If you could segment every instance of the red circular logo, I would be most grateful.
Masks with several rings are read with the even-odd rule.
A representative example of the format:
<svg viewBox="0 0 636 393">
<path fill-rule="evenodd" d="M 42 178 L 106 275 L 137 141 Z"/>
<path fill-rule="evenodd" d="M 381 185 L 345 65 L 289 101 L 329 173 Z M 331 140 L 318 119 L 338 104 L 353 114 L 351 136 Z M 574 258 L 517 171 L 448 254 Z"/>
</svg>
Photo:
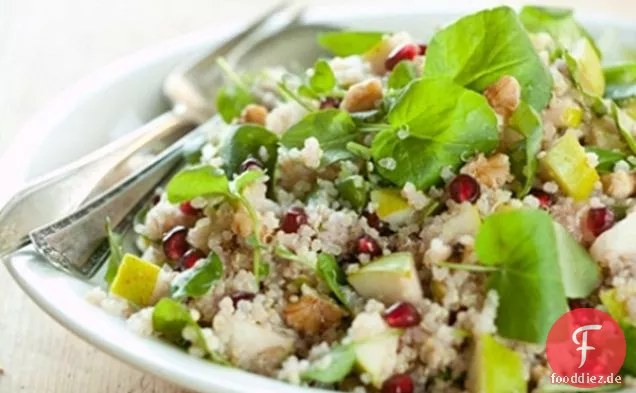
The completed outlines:
<svg viewBox="0 0 636 393">
<path fill-rule="evenodd" d="M 557 320 L 550 330 L 546 344 L 546 351 L 548 362 L 553 372 L 551 376 L 551 383 L 560 384 L 566 384 L 581 388 L 597 387 L 602 385 L 622 382 L 618 373 L 622 366 L 626 355 L 626 343 L 624 335 L 618 323 L 607 314 L 599 310 L 590 308 L 582 308 L 573 310 L 565 314 Z"/>
</svg>

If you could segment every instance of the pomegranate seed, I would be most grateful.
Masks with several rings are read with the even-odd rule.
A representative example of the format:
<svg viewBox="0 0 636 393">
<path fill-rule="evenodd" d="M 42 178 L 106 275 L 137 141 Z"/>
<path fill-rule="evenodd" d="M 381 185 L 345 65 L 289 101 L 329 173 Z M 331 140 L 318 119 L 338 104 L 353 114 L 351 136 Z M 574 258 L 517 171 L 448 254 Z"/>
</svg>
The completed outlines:
<svg viewBox="0 0 636 393">
<path fill-rule="evenodd" d="M 413 44 L 405 44 L 394 49 L 389 55 L 385 61 L 385 68 L 389 71 L 393 70 L 397 65 L 400 61 L 407 60 L 412 60 L 419 54 L 420 50 L 418 46 Z"/>
<path fill-rule="evenodd" d="M 448 192 L 453 200 L 458 203 L 468 202 L 473 203 L 479 198 L 481 194 L 480 185 L 472 176 L 464 174 L 460 174 L 452 180 L 448 187 Z"/>
<path fill-rule="evenodd" d="M 410 303 L 406 302 L 399 302 L 394 304 L 384 312 L 384 318 L 389 326 L 399 328 L 406 328 L 416 326 L 421 322 L 421 316 L 417 309 Z"/>
<path fill-rule="evenodd" d="M 158 194 L 154 194 L 151 200 L 152 205 L 156 205 L 160 202 L 161 196 Z"/>
<path fill-rule="evenodd" d="M 307 224 L 307 216 L 303 208 L 295 207 L 288 210 L 283 217 L 281 225 L 281 229 L 286 233 L 296 233 L 302 225 Z"/>
<path fill-rule="evenodd" d="M 610 228 L 614 225 L 615 221 L 615 217 L 614 213 L 611 209 L 604 207 L 599 208 L 593 208 L 588 211 L 586 218 L 586 225 L 592 234 L 597 237 Z"/>
<path fill-rule="evenodd" d="M 250 301 L 254 299 L 256 295 L 254 293 L 242 291 L 237 291 L 239 292 L 231 293 L 230 297 L 234 305 L 234 307 L 236 307 L 240 301 Z"/>
<path fill-rule="evenodd" d="M 190 248 L 186 240 L 188 231 L 185 227 L 181 226 L 177 226 L 165 235 L 162 240 L 164 253 L 169 259 L 175 261 L 180 259 L 186 252 Z"/>
<path fill-rule="evenodd" d="M 342 100 L 336 97 L 326 97 L 320 100 L 320 109 L 335 109 L 339 108 Z"/>
<path fill-rule="evenodd" d="M 191 269 L 200 259 L 204 259 L 206 256 L 202 251 L 195 249 L 190 249 L 181 257 L 180 266 L 183 270 Z"/>
<path fill-rule="evenodd" d="M 552 206 L 555 201 L 555 199 L 553 195 L 542 190 L 538 189 L 532 189 L 530 193 L 536 198 L 538 199 L 540 207 L 546 209 L 547 209 Z"/>
<path fill-rule="evenodd" d="M 382 256 L 382 250 L 376 240 L 368 235 L 363 235 L 356 240 L 356 254 L 367 254 L 372 257 Z"/>
<path fill-rule="evenodd" d="M 387 379 L 383 384 L 381 392 L 384 393 L 412 393 L 414 390 L 414 384 L 412 379 L 409 374 L 403 373 L 405 374 L 396 374 Z"/>
<path fill-rule="evenodd" d="M 201 209 L 198 209 L 192 206 L 191 201 L 186 201 L 182 203 L 181 203 L 179 207 L 182 213 L 187 215 L 194 216 L 198 215 L 201 213 Z"/>
<path fill-rule="evenodd" d="M 373 228 L 376 229 L 381 236 L 389 236 L 394 232 L 390 228 L 389 224 L 379 219 L 376 213 L 373 213 L 366 211 L 363 214 L 367 220 L 368 225 Z"/>
<path fill-rule="evenodd" d="M 425 56 L 427 52 L 428 46 L 425 44 L 419 44 L 418 47 L 419 51 L 419 55 L 421 56 Z"/>
<path fill-rule="evenodd" d="M 250 170 L 259 169 L 261 170 L 265 168 L 262 162 L 254 158 L 248 158 L 240 165 L 239 169 L 239 173 L 242 173 Z"/>
</svg>

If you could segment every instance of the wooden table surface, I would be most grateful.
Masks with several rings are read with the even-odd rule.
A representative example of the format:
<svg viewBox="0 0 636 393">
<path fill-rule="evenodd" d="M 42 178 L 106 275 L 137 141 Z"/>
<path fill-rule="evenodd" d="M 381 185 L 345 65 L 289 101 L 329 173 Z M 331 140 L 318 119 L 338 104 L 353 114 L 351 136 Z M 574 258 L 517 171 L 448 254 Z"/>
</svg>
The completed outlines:
<svg viewBox="0 0 636 393">
<path fill-rule="evenodd" d="M 233 0 L 229 2 L 202 0 L 110 0 L 106 2 L 87 2 L 80 0 L 10 0 L 0 2 L 0 47 L 8 46 L 0 61 L 0 115 L 4 122 L 0 137 L 0 154 L 18 128 L 36 110 L 43 106 L 66 86 L 112 60 L 168 38 L 201 29 L 218 28 L 229 21 L 251 17 L 267 6 L 267 0 Z M 22 293 L 4 268 L 0 268 L 0 393 L 186 393 L 183 389 L 141 372 L 100 352 L 71 334 L 48 317 Z M 542 0 L 543 4 L 574 5 L 579 8 L 636 17 L 636 3 L 629 0 Z"/>
</svg>

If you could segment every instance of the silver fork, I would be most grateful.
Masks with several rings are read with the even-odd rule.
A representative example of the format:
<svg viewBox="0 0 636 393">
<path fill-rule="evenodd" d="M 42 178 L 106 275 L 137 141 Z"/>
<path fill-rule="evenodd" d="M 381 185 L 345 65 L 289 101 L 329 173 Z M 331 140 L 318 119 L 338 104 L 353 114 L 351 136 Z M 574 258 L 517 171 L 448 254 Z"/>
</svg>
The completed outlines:
<svg viewBox="0 0 636 393">
<path fill-rule="evenodd" d="M 83 278 L 91 277 L 103 264 L 107 251 L 104 246 L 104 227 L 105 217 L 109 217 L 113 224 L 125 224 L 121 228 L 130 224 L 131 210 L 144 204 L 148 194 L 174 171 L 175 166 L 179 163 L 183 146 L 198 138 L 203 139 L 208 126 L 213 127 L 214 123 L 210 121 L 184 137 L 161 154 L 149 165 L 117 186 L 70 215 L 49 225 L 32 232 L 30 236 L 37 250 L 57 267 Z M 287 25 L 286 28 L 278 30 L 277 34 L 267 36 L 263 39 L 251 37 L 236 48 L 229 57 L 244 68 L 258 69 L 271 64 L 281 65 L 279 60 L 284 59 L 306 68 L 322 53 L 315 41 L 315 37 L 318 32 L 334 29 L 330 26 L 316 25 Z M 294 56 L 290 57 L 288 51 L 294 48 Z"/>
<path fill-rule="evenodd" d="M 128 174 L 117 169 L 123 168 L 130 158 L 141 151 L 156 150 L 158 146 L 170 145 L 192 129 L 206 117 L 200 110 L 203 101 L 212 109 L 215 102 L 204 95 L 196 93 L 219 83 L 220 75 L 213 65 L 218 57 L 228 55 L 238 46 L 252 36 L 275 32 L 295 23 L 299 14 L 298 10 L 291 9 L 287 1 L 277 5 L 249 25 L 232 38 L 208 54 L 174 71 L 165 83 L 166 94 L 173 103 L 173 109 L 161 115 L 141 128 L 97 151 L 63 168 L 32 182 L 17 192 L 0 210 L 0 258 L 29 243 L 30 231 L 67 215 L 89 200 L 109 189 Z M 202 102 L 199 97 L 206 97 Z"/>
</svg>

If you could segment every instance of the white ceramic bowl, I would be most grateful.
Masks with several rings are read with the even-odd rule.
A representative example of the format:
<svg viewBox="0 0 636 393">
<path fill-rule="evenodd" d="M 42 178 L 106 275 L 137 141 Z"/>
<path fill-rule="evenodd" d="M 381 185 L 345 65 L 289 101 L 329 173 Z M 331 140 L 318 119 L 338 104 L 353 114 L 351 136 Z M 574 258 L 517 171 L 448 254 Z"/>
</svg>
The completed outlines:
<svg viewBox="0 0 636 393">
<path fill-rule="evenodd" d="M 46 173 L 90 152 L 121 134 L 132 130 L 164 111 L 168 106 L 161 94 L 162 81 L 173 67 L 190 56 L 210 48 L 237 30 L 237 26 L 223 35 L 192 35 L 145 51 L 116 63 L 73 87 L 46 110 L 38 115 L 19 135 L 13 147 L 0 160 L 3 168 L 12 168 L 10 179 L 5 179 L 0 196 L 0 203 L 27 180 Z M 220 367 L 187 355 L 176 348 L 157 340 L 140 338 L 125 328 L 124 321 L 110 316 L 84 301 L 85 295 L 97 282 L 88 283 L 68 276 L 56 270 L 46 263 L 31 249 L 25 249 L 6 261 L 8 269 L 22 288 L 41 308 L 69 330 L 106 352 L 136 367 L 188 388 L 209 393 L 250 392 L 293 393 L 307 390 L 235 369 Z M 438 26 L 464 13 L 493 3 L 472 4 L 471 9 L 459 9 L 440 2 L 436 5 L 422 3 L 418 5 L 393 3 L 384 6 L 356 4 L 323 8 L 311 8 L 307 14 L 307 20 L 314 22 L 330 22 L 358 29 L 395 31 L 406 30 L 425 41 Z M 617 30 L 617 36 L 627 41 L 636 42 L 636 27 L 608 18 L 579 16 L 595 34 L 609 26 Z"/>
</svg>

